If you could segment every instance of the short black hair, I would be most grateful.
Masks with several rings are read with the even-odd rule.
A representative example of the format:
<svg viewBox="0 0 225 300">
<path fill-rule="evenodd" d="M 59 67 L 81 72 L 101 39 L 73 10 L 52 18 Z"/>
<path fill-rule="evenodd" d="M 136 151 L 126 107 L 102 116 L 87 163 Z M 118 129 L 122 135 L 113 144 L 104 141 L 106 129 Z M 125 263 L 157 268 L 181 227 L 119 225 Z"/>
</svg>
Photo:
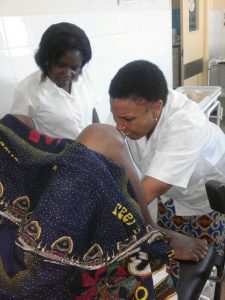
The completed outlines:
<svg viewBox="0 0 225 300">
<path fill-rule="evenodd" d="M 153 102 L 161 99 L 165 105 L 167 100 L 168 90 L 167 83 L 163 73 L 156 65 L 148 61 L 144 60 L 137 60 L 127 64 L 120 69 L 116 74 L 111 81 L 109 89 L 109 94 L 112 99 L 119 98 L 136 100 L 145 99 L 146 101 Z"/>
<path fill-rule="evenodd" d="M 67 51 L 74 50 L 79 50 L 83 57 L 82 63 L 82 67 L 90 60 L 92 56 L 92 52 L 90 42 L 85 32 L 79 27 L 74 24 L 65 22 L 55 24 L 51 25 L 43 34 L 40 42 L 39 47 L 35 55 L 35 61 L 42 71 L 44 76 L 47 76 L 48 72 L 48 66 L 57 62 Z"/>
</svg>

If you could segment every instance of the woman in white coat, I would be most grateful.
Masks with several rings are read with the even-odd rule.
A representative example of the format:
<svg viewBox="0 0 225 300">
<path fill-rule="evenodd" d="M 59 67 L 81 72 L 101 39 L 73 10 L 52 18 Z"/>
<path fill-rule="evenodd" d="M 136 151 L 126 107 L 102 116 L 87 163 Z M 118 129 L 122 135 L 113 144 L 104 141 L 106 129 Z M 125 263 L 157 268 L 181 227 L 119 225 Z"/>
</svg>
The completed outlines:
<svg viewBox="0 0 225 300">
<path fill-rule="evenodd" d="M 40 69 L 27 77 L 20 82 L 16 90 L 13 104 L 10 112 L 15 115 L 29 126 L 33 127 L 42 133 L 54 137 L 75 139 L 82 130 L 88 125 L 94 122 L 98 122 L 98 117 L 94 105 L 95 96 L 88 75 L 83 69 L 86 64 L 90 61 L 92 54 L 90 43 L 86 34 L 82 29 L 75 25 L 70 23 L 62 22 L 50 26 L 44 33 L 41 39 L 38 50 L 35 55 L 35 60 Z"/>
<path fill-rule="evenodd" d="M 217 237 L 223 233 L 224 223 L 224 217 L 210 208 L 205 187 L 206 180 L 219 180 L 225 182 L 225 136 L 219 127 L 209 121 L 197 105 L 182 94 L 168 89 L 164 75 L 157 66 L 147 61 L 133 61 L 121 68 L 112 80 L 109 90 L 111 109 L 117 128 L 126 136 L 134 160 L 142 172 L 142 182 L 148 203 L 152 202 L 156 198 L 166 194 L 167 200 L 158 202 L 158 225 L 192 236 L 204 239 L 213 244 L 216 251 L 224 247 L 224 243 L 220 243 Z"/>
</svg>

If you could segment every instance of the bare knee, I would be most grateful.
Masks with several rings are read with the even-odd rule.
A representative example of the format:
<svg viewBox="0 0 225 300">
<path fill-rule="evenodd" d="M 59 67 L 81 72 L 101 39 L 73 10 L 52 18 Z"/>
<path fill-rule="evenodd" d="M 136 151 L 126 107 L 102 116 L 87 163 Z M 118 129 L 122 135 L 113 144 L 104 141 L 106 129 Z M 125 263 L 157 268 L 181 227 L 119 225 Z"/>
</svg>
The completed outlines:
<svg viewBox="0 0 225 300">
<path fill-rule="evenodd" d="M 119 156 L 119 152 L 123 151 L 123 150 L 125 146 L 124 142 L 124 138 L 120 132 L 114 127 L 110 125 L 102 124 L 91 124 L 82 131 L 82 133 L 78 136 L 77 140 L 81 143 L 88 147 L 90 149 L 98 152 L 116 161 L 118 154 Z"/>
</svg>

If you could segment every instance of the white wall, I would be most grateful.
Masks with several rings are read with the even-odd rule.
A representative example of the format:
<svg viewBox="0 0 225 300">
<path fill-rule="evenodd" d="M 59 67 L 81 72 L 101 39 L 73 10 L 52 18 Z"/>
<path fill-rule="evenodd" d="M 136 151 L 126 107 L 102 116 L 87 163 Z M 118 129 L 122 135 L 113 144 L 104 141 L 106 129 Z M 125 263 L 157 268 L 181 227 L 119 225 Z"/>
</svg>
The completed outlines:
<svg viewBox="0 0 225 300">
<path fill-rule="evenodd" d="M 34 52 L 39 42 L 41 35 L 50 24 L 64 21 L 73 22 L 85 30 L 90 39 L 93 51 L 93 57 L 88 67 L 94 85 L 99 98 L 97 108 L 101 121 L 104 122 L 109 111 L 108 96 L 108 88 L 110 80 L 119 67 L 134 59 L 147 59 L 159 65 L 168 80 L 168 85 L 172 87 L 172 54 L 171 11 L 170 0 L 139 0 L 135 1 L 115 0 L 30 0 L 0 0 L 0 96 L 0 117 L 9 111 L 15 87 L 20 80 L 31 72 L 37 69 L 33 57 Z"/>
<path fill-rule="evenodd" d="M 209 23 L 210 21 L 209 28 L 209 59 L 211 59 L 217 57 L 224 57 L 225 59 L 225 1 L 224 4 L 224 9 L 220 8 L 210 10 L 210 14 Z"/>
</svg>

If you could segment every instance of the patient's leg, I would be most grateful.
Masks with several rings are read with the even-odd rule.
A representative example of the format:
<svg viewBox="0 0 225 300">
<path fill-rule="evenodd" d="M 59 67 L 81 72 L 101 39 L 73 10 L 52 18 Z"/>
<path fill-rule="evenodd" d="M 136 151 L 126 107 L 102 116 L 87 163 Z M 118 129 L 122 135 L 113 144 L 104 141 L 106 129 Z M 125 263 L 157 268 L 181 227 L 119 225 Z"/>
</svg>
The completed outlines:
<svg viewBox="0 0 225 300">
<path fill-rule="evenodd" d="M 171 244 L 175 251 L 175 258 L 183 260 L 191 260 L 198 261 L 203 258 L 207 253 L 207 242 L 197 239 L 186 236 L 170 230 L 163 229 L 155 224 L 151 218 L 149 213 L 144 194 L 140 181 L 137 175 L 134 167 L 127 147 L 124 141 L 124 137 L 117 131 L 117 129 L 109 125 L 97 124 L 93 124 L 84 129 L 83 132 L 78 136 L 77 140 L 89 148 L 102 154 L 107 157 L 111 159 L 115 162 L 124 166 L 128 174 L 130 180 L 137 196 L 137 200 L 139 201 L 143 215 L 146 221 L 154 227 L 159 229 L 167 233 L 171 238 Z"/>
<path fill-rule="evenodd" d="M 134 190 L 137 196 L 144 217 L 148 223 L 152 222 L 146 205 L 145 198 L 140 182 L 136 173 L 129 153 L 125 143 L 124 138 L 116 128 L 109 125 L 97 124 L 93 124 L 85 128 L 82 133 L 77 138 L 80 142 L 88 147 L 88 148 L 98 152 L 111 159 L 115 162 L 124 166 L 128 174 L 128 176 L 132 184 Z"/>
</svg>

